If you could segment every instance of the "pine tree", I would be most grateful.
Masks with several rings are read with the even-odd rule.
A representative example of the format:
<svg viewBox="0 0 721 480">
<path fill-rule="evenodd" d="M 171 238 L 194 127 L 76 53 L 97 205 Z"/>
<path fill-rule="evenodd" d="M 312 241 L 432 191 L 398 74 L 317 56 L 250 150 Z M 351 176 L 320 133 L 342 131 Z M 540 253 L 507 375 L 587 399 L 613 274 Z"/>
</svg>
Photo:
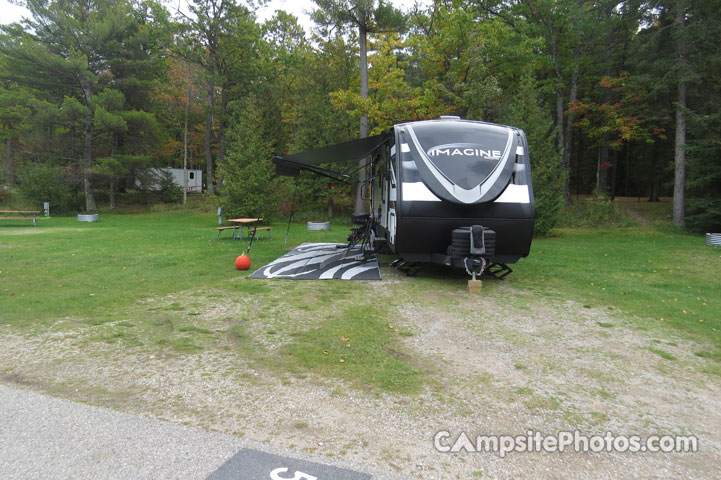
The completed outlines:
<svg viewBox="0 0 721 480">
<path fill-rule="evenodd" d="M 359 51 L 360 93 L 362 99 L 367 99 L 369 95 L 367 49 L 367 37 L 369 33 L 397 30 L 403 30 L 405 21 L 403 15 L 391 5 L 381 0 L 313 0 L 319 8 L 312 13 L 315 21 L 324 26 L 349 26 L 353 28 L 357 28 Z M 365 159 L 360 159 L 359 181 L 356 193 L 355 212 L 365 212 L 365 203 L 362 197 L 362 189 L 366 181 L 365 174 Z M 366 138 L 369 132 L 368 117 L 367 113 L 363 112 L 360 117 L 359 138 Z"/>
<path fill-rule="evenodd" d="M 274 177 L 275 169 L 271 161 L 271 152 L 269 143 L 265 137 L 261 112 L 256 100 L 251 98 L 247 100 L 229 134 L 230 146 L 229 153 L 218 165 L 218 171 L 224 180 L 220 190 L 222 206 L 227 215 L 239 217 L 266 218 L 272 217 L 276 213 L 278 206 Z"/>
<path fill-rule="evenodd" d="M 526 72 L 521 79 L 513 107 L 507 119 L 508 124 L 522 128 L 526 133 L 531 161 L 533 185 L 536 207 L 536 217 L 534 229 L 534 234 L 541 235 L 548 233 L 556 223 L 564 202 L 563 190 L 564 182 L 564 175 L 560 168 L 559 155 L 554 147 L 553 136 L 553 123 L 547 112 L 542 109 L 538 99 L 536 81 L 531 72 Z"/>
<path fill-rule="evenodd" d="M 2 26 L 0 38 L 0 71 L 3 77 L 41 90 L 61 100 L 65 94 L 74 97 L 84 106 L 84 139 L 82 167 L 83 184 L 87 211 L 97 211 L 92 184 L 92 175 L 95 164 L 94 152 L 95 110 L 94 95 L 105 87 L 120 82 L 123 77 L 138 74 L 140 65 L 151 56 L 149 49 L 158 45 L 147 36 L 155 19 L 154 15 L 162 16 L 163 8 L 153 8 L 150 2 L 137 5 L 138 11 L 129 0 L 98 0 L 91 2 L 80 0 L 27 0 L 26 5 L 33 17 L 23 23 Z M 127 64 L 135 68 L 129 70 Z"/>
</svg>

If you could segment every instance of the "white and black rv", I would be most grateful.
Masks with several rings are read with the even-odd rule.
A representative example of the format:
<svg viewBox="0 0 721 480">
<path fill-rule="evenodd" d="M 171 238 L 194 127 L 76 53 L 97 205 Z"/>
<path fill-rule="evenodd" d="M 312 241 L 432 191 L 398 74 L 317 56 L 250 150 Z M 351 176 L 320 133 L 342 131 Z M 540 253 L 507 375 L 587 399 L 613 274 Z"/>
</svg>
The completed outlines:
<svg viewBox="0 0 721 480">
<path fill-rule="evenodd" d="M 319 164 L 346 162 L 366 158 L 367 193 L 370 201 L 370 214 L 353 216 L 356 229 L 349 240 L 360 240 L 376 251 L 392 252 L 398 256 L 400 264 L 431 262 L 464 268 L 474 276 L 489 269 L 503 276 L 511 270 L 506 266 L 528 255 L 532 238 L 535 209 L 527 142 L 524 132 L 518 128 L 477 121 L 462 120 L 457 117 L 442 117 L 438 120 L 418 121 L 398 124 L 379 135 L 287 156 L 272 158 L 279 175 L 297 175 L 300 170 L 309 170 L 322 175 L 349 180 L 355 178 L 352 174 L 320 167 Z"/>
</svg>

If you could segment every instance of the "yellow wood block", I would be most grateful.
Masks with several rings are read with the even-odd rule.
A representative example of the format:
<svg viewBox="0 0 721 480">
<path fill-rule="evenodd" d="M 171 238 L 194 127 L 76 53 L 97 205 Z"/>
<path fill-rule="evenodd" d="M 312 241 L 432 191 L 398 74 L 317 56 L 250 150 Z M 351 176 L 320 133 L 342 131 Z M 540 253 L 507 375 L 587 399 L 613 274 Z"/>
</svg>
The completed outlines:
<svg viewBox="0 0 721 480">
<path fill-rule="evenodd" d="M 468 280 L 468 289 L 469 293 L 480 293 L 482 289 L 482 281 L 480 280 Z"/>
</svg>

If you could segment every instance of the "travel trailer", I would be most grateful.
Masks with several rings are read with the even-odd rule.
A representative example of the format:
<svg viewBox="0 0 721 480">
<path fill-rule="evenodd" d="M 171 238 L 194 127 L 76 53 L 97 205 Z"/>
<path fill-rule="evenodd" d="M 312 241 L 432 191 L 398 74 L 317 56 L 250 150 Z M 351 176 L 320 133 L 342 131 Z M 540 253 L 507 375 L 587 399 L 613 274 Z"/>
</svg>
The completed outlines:
<svg viewBox="0 0 721 480">
<path fill-rule="evenodd" d="M 273 159 L 278 174 L 296 176 L 302 169 L 345 181 L 355 181 L 359 163 L 349 161 L 367 159 L 364 166 L 367 182 L 364 191 L 370 203 L 370 213 L 352 216 L 355 225 L 349 241 L 366 245 L 368 251 L 395 253 L 399 258 L 395 264 L 410 274 L 414 273 L 413 264 L 432 262 L 465 269 L 473 278 L 485 272 L 503 277 L 512 270 L 507 266 L 528 255 L 533 232 L 535 209 L 528 146 L 524 131 L 514 127 L 444 116 L 437 120 L 418 121 L 398 124 L 378 135 Z M 339 170 L 318 166 L 330 163 L 342 166 Z"/>
</svg>

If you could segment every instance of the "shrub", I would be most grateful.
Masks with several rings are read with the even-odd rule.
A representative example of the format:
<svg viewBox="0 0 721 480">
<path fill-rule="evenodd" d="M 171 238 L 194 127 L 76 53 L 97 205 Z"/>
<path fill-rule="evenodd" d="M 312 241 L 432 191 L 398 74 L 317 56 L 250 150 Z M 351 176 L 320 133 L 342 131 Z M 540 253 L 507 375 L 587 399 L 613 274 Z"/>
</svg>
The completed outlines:
<svg viewBox="0 0 721 480">
<path fill-rule="evenodd" d="M 64 172 L 60 168 L 46 164 L 28 164 L 18 172 L 18 189 L 23 198 L 28 202 L 38 207 L 42 206 L 43 202 L 50 202 L 51 211 L 57 211 L 61 212 L 70 210 L 71 196 L 70 183 Z"/>
<path fill-rule="evenodd" d="M 11 198 L 12 195 L 10 189 L 6 190 L 0 183 L 0 204 L 4 204 L 9 202 Z"/>
<path fill-rule="evenodd" d="M 532 171 L 536 209 L 536 215 L 534 227 L 534 235 L 546 235 L 557 224 L 563 205 L 563 196 L 562 192 L 563 180 L 557 161 L 559 155 L 550 155 L 542 156 L 544 152 L 553 152 L 552 146 L 535 153 L 538 160 L 534 163 Z"/>
<path fill-rule="evenodd" d="M 171 172 L 167 170 L 160 170 L 158 173 L 158 183 L 160 198 L 165 203 L 179 203 L 182 197 L 182 188 L 174 182 L 173 176 Z"/>
<path fill-rule="evenodd" d="M 708 233 L 721 231 L 721 199 L 715 198 L 709 196 L 704 198 L 689 198 L 687 202 L 686 217 L 686 224 L 689 231 L 697 233 Z"/>
<path fill-rule="evenodd" d="M 559 222 L 559 226 L 568 227 L 622 227 L 634 225 L 635 221 L 620 207 L 617 202 L 611 201 L 608 195 L 602 194 L 598 194 L 593 197 L 586 199 L 577 200 L 563 210 L 560 216 Z"/>
<path fill-rule="evenodd" d="M 230 154 L 221 168 L 224 182 L 220 189 L 221 195 L 220 203 L 228 217 L 256 217 L 271 218 L 279 213 L 279 203 L 277 193 L 274 188 L 274 166 L 268 158 L 251 161 L 244 165 L 236 155 Z"/>
</svg>

